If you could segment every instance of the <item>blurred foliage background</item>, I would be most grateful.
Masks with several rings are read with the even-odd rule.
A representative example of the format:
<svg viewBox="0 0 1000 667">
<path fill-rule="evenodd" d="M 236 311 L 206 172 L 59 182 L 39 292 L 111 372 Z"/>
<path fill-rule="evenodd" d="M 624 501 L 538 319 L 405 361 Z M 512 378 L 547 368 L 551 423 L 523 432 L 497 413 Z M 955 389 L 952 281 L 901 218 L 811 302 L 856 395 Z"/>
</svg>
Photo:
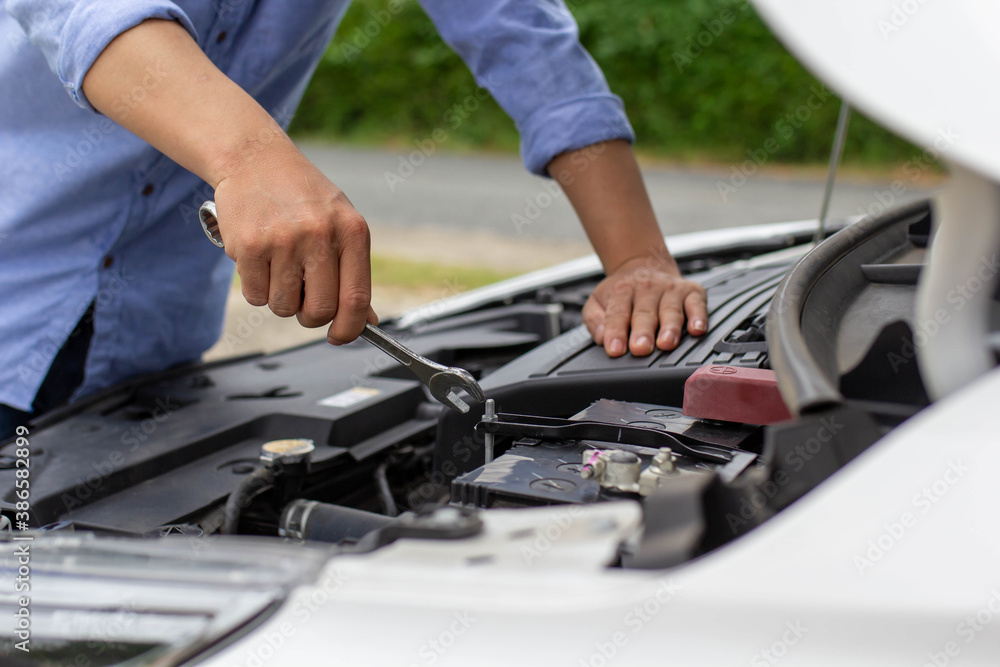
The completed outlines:
<svg viewBox="0 0 1000 667">
<path fill-rule="evenodd" d="M 602 67 L 613 91 L 622 97 L 638 137 L 637 150 L 647 155 L 688 162 L 729 162 L 747 159 L 747 151 L 759 151 L 772 137 L 780 143 L 774 161 L 790 163 L 822 163 L 827 161 L 840 103 L 832 96 L 814 113 L 805 106 L 820 84 L 793 59 L 744 0 L 566 0 L 580 26 L 581 41 Z M 415 0 L 396 0 L 390 15 L 390 0 L 355 0 L 320 64 L 291 127 L 294 135 L 342 141 L 408 146 L 445 126 L 445 112 L 477 91 L 476 83 L 458 56 L 449 49 Z M 450 134 L 446 149 L 518 150 L 517 128 L 490 98 Z M 844 160 L 847 164 L 882 167 L 915 157 L 917 150 L 857 114 L 853 118 Z M 794 132 L 778 124 L 795 116 L 808 117 Z"/>
</svg>

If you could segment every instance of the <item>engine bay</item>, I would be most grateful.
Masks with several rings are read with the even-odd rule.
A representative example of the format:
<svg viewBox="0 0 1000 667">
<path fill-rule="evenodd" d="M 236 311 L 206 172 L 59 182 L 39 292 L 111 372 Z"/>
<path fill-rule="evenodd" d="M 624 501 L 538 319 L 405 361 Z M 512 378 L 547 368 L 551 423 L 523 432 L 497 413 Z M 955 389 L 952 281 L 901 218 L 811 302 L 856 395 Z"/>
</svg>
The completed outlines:
<svg viewBox="0 0 1000 667">
<path fill-rule="evenodd" d="M 337 349 L 319 342 L 278 353 L 182 367 L 120 385 L 33 423 L 32 525 L 42 531 L 88 531 L 104 535 L 151 537 L 224 533 L 329 543 L 350 551 L 373 550 L 402 536 L 457 540 L 476 532 L 477 513 L 491 509 L 586 504 L 630 498 L 643 505 L 643 530 L 621 546 L 617 566 L 660 569 L 688 561 L 750 531 L 815 487 L 889 430 L 928 403 L 913 368 L 887 372 L 887 348 L 913 337 L 908 310 L 931 213 L 924 204 L 895 214 L 852 241 L 863 254 L 876 245 L 879 259 L 854 263 L 841 252 L 827 270 L 870 278 L 817 319 L 836 331 L 873 289 L 888 288 L 897 312 L 882 311 L 860 331 L 852 324 L 850 346 L 835 338 L 839 356 L 826 367 L 836 379 L 839 399 L 811 404 L 786 420 L 753 419 L 755 402 L 778 391 L 772 368 L 774 318 L 817 304 L 775 301 L 779 285 L 786 289 L 809 249 L 807 234 L 706 254 L 678 255 L 683 272 L 706 286 L 710 316 L 708 333 L 698 339 L 685 335 L 676 350 L 610 360 L 582 326 L 581 308 L 601 276 L 597 273 L 524 290 L 461 312 L 430 309 L 426 317 L 386 323 L 385 328 L 415 351 L 439 363 L 467 368 L 480 382 L 490 401 L 464 414 L 443 408 L 398 362 L 360 341 Z M 695 391 L 717 391 L 691 386 L 699 368 L 716 373 L 717 387 L 733 389 L 745 369 L 755 372 L 746 400 L 752 411 L 738 422 L 691 413 L 685 405 Z M 0 448 L 0 486 L 3 514 L 12 516 L 16 505 L 13 441 Z M 709 392 L 702 403 L 730 401 Z"/>
</svg>

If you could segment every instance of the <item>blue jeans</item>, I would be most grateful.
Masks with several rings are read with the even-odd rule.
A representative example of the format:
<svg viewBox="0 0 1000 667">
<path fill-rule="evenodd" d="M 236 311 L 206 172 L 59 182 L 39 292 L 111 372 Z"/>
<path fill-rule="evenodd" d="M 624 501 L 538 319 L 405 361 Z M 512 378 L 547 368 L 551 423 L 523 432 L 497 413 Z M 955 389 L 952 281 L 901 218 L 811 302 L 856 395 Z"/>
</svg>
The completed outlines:
<svg viewBox="0 0 1000 667">
<path fill-rule="evenodd" d="M 32 419 L 66 402 L 83 381 L 85 365 L 93 332 L 93 305 L 91 305 L 56 356 L 34 400 L 31 412 L 23 411 L 0 403 L 0 443 L 13 437 L 18 426 L 25 425 Z"/>
</svg>

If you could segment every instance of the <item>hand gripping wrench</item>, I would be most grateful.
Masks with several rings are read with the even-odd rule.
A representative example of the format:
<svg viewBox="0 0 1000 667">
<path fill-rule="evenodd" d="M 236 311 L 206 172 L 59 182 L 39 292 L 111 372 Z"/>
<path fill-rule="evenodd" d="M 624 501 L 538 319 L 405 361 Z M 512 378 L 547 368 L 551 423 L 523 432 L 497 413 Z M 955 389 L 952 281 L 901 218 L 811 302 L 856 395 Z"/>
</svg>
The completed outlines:
<svg viewBox="0 0 1000 667">
<path fill-rule="evenodd" d="M 458 391 L 465 391 L 477 402 L 485 402 L 485 396 L 481 386 L 466 369 L 445 366 L 432 361 L 414 352 L 376 326 L 367 322 L 360 336 L 388 354 L 409 369 L 427 387 L 434 398 L 445 405 L 463 413 L 469 412 L 469 405 L 459 396 Z M 199 210 L 199 218 L 206 234 L 211 241 L 220 248 L 224 246 L 219 229 L 215 201 L 206 201 Z"/>
</svg>

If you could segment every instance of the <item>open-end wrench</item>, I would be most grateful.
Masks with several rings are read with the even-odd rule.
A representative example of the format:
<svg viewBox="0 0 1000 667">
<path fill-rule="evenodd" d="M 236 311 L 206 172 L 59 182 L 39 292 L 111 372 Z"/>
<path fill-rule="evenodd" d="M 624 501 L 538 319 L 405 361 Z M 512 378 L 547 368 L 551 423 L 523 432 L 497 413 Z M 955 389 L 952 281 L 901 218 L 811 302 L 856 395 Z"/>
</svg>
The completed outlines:
<svg viewBox="0 0 1000 667">
<path fill-rule="evenodd" d="M 427 387 L 434 398 L 443 404 L 463 413 L 469 412 L 470 406 L 458 395 L 458 391 L 466 391 L 476 402 L 485 402 L 485 395 L 480 385 L 468 371 L 461 368 L 445 366 L 432 361 L 414 352 L 376 326 L 367 322 L 360 336 L 385 352 L 412 371 L 421 382 Z M 219 229 L 215 201 L 206 201 L 199 210 L 199 216 L 203 229 L 211 241 L 220 248 L 224 246 Z"/>
<path fill-rule="evenodd" d="M 467 413 L 471 407 L 457 394 L 461 390 L 465 390 L 476 402 L 483 403 L 486 399 L 481 386 L 467 370 L 456 367 L 448 367 L 432 361 L 414 352 L 376 326 L 366 323 L 365 329 L 361 332 L 361 337 L 385 352 L 411 370 L 428 389 L 436 400 L 463 413 Z"/>
</svg>

